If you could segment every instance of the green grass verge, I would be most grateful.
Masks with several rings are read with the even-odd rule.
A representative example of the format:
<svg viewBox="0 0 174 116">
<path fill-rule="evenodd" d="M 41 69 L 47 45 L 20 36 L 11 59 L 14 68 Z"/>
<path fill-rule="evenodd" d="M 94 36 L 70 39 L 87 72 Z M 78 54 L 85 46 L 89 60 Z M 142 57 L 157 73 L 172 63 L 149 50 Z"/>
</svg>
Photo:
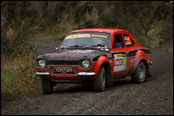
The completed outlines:
<svg viewBox="0 0 174 116">
<path fill-rule="evenodd" d="M 6 56 L 2 56 L 1 54 L 1 100 L 10 100 L 14 98 L 19 97 L 23 95 L 25 95 L 31 92 L 37 88 L 38 87 L 38 83 L 39 79 L 35 74 L 34 60 L 35 56 L 31 54 L 23 56 L 14 58 L 9 58 Z"/>
<path fill-rule="evenodd" d="M 11 100 L 14 98 L 19 97 L 23 95 L 25 95 L 31 92 L 37 88 L 39 79 L 35 74 L 36 70 L 35 72 L 34 60 L 37 54 L 37 51 L 30 45 L 25 41 L 25 39 L 19 37 L 19 38 L 10 39 L 1 33 L 1 100 Z"/>
</svg>

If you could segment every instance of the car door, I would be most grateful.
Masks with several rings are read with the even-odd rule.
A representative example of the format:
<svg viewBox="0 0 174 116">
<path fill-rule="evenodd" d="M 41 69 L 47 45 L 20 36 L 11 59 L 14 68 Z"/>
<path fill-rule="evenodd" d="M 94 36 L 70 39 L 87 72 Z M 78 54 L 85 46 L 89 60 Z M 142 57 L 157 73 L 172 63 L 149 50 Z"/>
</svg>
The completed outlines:
<svg viewBox="0 0 174 116">
<path fill-rule="evenodd" d="M 126 54 L 127 52 L 124 39 L 123 38 L 122 33 L 115 33 L 114 32 L 112 41 L 111 52 L 113 57 L 112 66 L 112 71 L 114 76 L 118 76 L 123 74 L 127 74 L 128 73 L 127 66 L 127 54 Z"/>
</svg>

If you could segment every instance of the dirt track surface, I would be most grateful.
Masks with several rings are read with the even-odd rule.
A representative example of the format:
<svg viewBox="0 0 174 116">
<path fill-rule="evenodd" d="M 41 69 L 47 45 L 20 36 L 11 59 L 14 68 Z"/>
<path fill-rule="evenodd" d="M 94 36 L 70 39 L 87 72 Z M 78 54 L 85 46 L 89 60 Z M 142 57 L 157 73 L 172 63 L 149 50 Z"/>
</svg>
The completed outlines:
<svg viewBox="0 0 174 116">
<path fill-rule="evenodd" d="M 29 96 L 26 96 L 20 99 L 8 103 L 2 104 L 1 110 L 1 114 L 25 114 L 23 115 L 34 114 L 38 115 L 45 114 L 54 114 L 61 115 L 70 114 L 68 115 L 75 114 L 106 114 L 111 115 L 116 114 L 114 115 L 121 114 L 156 114 L 154 115 L 161 114 L 159 115 L 173 114 L 173 53 L 166 53 L 159 51 L 152 51 L 153 59 L 153 64 L 150 68 L 151 73 L 152 77 L 148 78 L 146 82 L 142 84 L 134 84 L 130 82 L 130 77 L 115 82 L 113 87 L 106 88 L 105 92 L 94 92 L 89 88 L 80 84 L 58 84 L 54 89 L 54 93 L 47 95 L 43 95 L 40 87 L 36 92 Z M 39 52 L 43 53 L 46 51 L 53 50 L 57 46 L 57 42 L 53 41 L 42 41 L 34 40 L 30 42 L 39 48 Z"/>
</svg>

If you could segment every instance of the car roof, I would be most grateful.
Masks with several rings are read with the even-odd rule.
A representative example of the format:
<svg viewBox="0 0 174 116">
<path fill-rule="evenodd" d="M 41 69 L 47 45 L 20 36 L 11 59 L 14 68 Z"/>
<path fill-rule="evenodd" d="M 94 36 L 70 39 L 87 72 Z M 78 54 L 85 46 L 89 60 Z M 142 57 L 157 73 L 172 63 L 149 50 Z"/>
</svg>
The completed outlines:
<svg viewBox="0 0 174 116">
<path fill-rule="evenodd" d="M 71 32 L 75 32 L 86 31 L 100 31 L 112 33 L 114 32 L 118 32 L 123 31 L 121 32 L 125 31 L 123 32 L 129 32 L 127 31 L 122 29 L 110 28 L 89 28 L 85 29 L 79 29 L 71 31 Z"/>
</svg>

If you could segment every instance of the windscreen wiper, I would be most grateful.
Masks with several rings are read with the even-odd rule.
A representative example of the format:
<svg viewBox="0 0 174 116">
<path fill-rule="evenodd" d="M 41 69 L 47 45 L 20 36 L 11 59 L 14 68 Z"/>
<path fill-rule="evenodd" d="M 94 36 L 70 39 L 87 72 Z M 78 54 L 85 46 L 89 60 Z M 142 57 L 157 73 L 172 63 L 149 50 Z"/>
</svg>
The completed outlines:
<svg viewBox="0 0 174 116">
<path fill-rule="evenodd" d="M 73 45 L 74 46 L 70 46 L 60 47 L 60 49 L 61 49 L 74 48 L 82 48 L 86 46 Z"/>
<path fill-rule="evenodd" d="M 75 47 L 81 48 L 85 46 L 73 45 L 75 46 L 68 46 L 68 48 Z"/>
<path fill-rule="evenodd" d="M 95 45 L 91 45 L 91 47 L 104 47 L 106 45 L 101 44 L 97 44 Z"/>
</svg>

